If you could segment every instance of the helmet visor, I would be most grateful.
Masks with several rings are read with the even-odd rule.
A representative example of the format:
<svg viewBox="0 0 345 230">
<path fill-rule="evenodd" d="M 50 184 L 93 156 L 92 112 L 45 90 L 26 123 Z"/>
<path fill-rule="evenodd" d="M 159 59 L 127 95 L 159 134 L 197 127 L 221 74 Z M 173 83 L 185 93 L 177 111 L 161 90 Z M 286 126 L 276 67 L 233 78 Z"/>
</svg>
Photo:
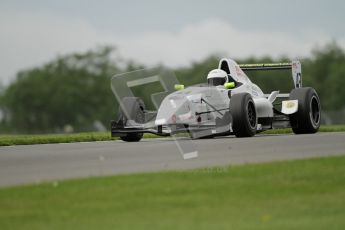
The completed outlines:
<svg viewBox="0 0 345 230">
<path fill-rule="evenodd" d="M 208 84 L 214 86 L 224 85 L 226 81 L 225 78 L 209 78 L 208 80 Z"/>
</svg>

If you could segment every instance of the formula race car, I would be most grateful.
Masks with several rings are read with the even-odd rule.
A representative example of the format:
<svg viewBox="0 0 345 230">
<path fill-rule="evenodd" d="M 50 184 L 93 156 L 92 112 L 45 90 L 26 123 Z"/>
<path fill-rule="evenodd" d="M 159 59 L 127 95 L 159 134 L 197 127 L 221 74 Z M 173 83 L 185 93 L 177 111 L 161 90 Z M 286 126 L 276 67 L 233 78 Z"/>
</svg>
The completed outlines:
<svg viewBox="0 0 345 230">
<path fill-rule="evenodd" d="M 320 125 L 321 113 L 320 100 L 316 91 L 310 87 L 302 87 L 301 65 L 299 61 L 293 61 L 289 63 L 261 64 L 237 64 L 234 60 L 224 58 L 220 60 L 218 68 L 210 71 L 207 77 L 207 83 L 196 85 L 184 88 L 183 85 L 175 84 L 175 91 L 168 94 L 163 97 L 158 107 L 158 111 L 148 111 L 142 99 L 134 96 L 117 97 L 120 105 L 118 118 L 111 122 L 111 133 L 113 137 L 119 137 L 124 141 L 134 142 L 139 140 L 143 137 L 143 133 L 152 133 L 163 136 L 173 135 L 180 132 L 186 132 L 193 138 L 204 138 L 234 134 L 237 137 L 251 137 L 259 132 L 270 129 L 291 127 L 295 134 L 314 133 L 318 131 Z M 264 94 L 260 88 L 250 80 L 245 73 L 251 71 L 285 70 L 291 68 L 294 87 L 290 93 L 284 94 L 274 91 L 269 94 Z M 112 84 L 113 92 L 117 95 L 119 90 Z M 116 75 L 112 80 L 116 80 Z"/>
</svg>

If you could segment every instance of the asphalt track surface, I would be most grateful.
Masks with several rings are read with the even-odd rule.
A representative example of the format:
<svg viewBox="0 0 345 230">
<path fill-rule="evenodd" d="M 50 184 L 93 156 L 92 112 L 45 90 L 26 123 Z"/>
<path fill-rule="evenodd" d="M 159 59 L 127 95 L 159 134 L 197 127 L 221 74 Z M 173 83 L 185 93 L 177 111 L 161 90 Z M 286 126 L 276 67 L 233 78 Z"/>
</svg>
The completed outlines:
<svg viewBox="0 0 345 230">
<path fill-rule="evenodd" d="M 175 140 L 170 138 L 146 139 L 136 143 L 127 143 L 120 141 L 90 142 L 84 143 L 53 144 L 0 147 L 0 187 L 24 184 L 39 183 L 45 181 L 55 181 L 65 179 L 98 176 L 130 173 L 169 170 L 177 170 L 250 163 L 292 159 L 297 159 L 333 155 L 340 155 L 345 154 L 345 132 L 338 133 L 320 133 L 309 135 L 261 135 L 250 138 L 221 137 L 210 139 L 193 140 L 181 139 Z M 186 160 L 181 153 L 181 149 L 186 152 L 198 151 L 198 157 Z"/>
</svg>

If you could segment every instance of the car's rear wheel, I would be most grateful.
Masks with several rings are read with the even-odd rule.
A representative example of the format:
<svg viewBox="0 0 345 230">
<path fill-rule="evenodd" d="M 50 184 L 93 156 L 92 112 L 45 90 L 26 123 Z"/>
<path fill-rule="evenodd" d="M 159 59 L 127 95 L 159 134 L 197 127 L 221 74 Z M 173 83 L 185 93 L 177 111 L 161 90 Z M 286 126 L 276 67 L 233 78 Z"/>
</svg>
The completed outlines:
<svg viewBox="0 0 345 230">
<path fill-rule="evenodd" d="M 246 93 L 240 93 L 232 96 L 230 100 L 230 111 L 232 118 L 232 126 L 233 132 L 236 137 L 251 137 L 255 135 L 257 128 L 257 120 L 255 104 L 250 94 Z"/>
<path fill-rule="evenodd" d="M 320 127 L 321 115 L 321 107 L 320 100 L 314 88 L 308 87 L 300 88 L 293 89 L 290 93 L 289 100 L 298 100 L 298 111 L 290 116 L 290 121 L 292 129 L 295 134 L 299 134 L 316 133 Z"/>
<path fill-rule="evenodd" d="M 137 123 L 141 124 L 145 122 L 145 115 L 144 113 L 145 109 L 145 105 L 141 98 L 135 97 L 126 97 L 122 99 L 122 106 L 120 106 L 119 111 L 119 120 L 123 119 L 122 120 L 123 124 L 126 124 L 128 120 L 133 120 Z M 134 132 L 132 133 L 128 133 L 124 136 L 120 136 L 120 139 L 127 142 L 137 142 L 141 140 L 143 136 L 143 133 Z"/>
</svg>

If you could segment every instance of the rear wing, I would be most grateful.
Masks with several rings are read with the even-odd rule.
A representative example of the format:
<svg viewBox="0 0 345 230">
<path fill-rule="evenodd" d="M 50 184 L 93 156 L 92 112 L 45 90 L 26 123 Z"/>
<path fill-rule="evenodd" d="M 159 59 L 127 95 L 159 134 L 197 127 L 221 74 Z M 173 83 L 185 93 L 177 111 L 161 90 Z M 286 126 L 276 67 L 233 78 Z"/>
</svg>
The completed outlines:
<svg viewBox="0 0 345 230">
<path fill-rule="evenodd" d="M 259 64 L 240 64 L 239 67 L 245 72 L 249 71 L 274 70 L 292 70 L 292 76 L 294 83 L 295 88 L 301 88 L 302 86 L 302 82 L 301 63 L 297 60 L 296 60 L 289 63 L 279 63 Z"/>
</svg>

